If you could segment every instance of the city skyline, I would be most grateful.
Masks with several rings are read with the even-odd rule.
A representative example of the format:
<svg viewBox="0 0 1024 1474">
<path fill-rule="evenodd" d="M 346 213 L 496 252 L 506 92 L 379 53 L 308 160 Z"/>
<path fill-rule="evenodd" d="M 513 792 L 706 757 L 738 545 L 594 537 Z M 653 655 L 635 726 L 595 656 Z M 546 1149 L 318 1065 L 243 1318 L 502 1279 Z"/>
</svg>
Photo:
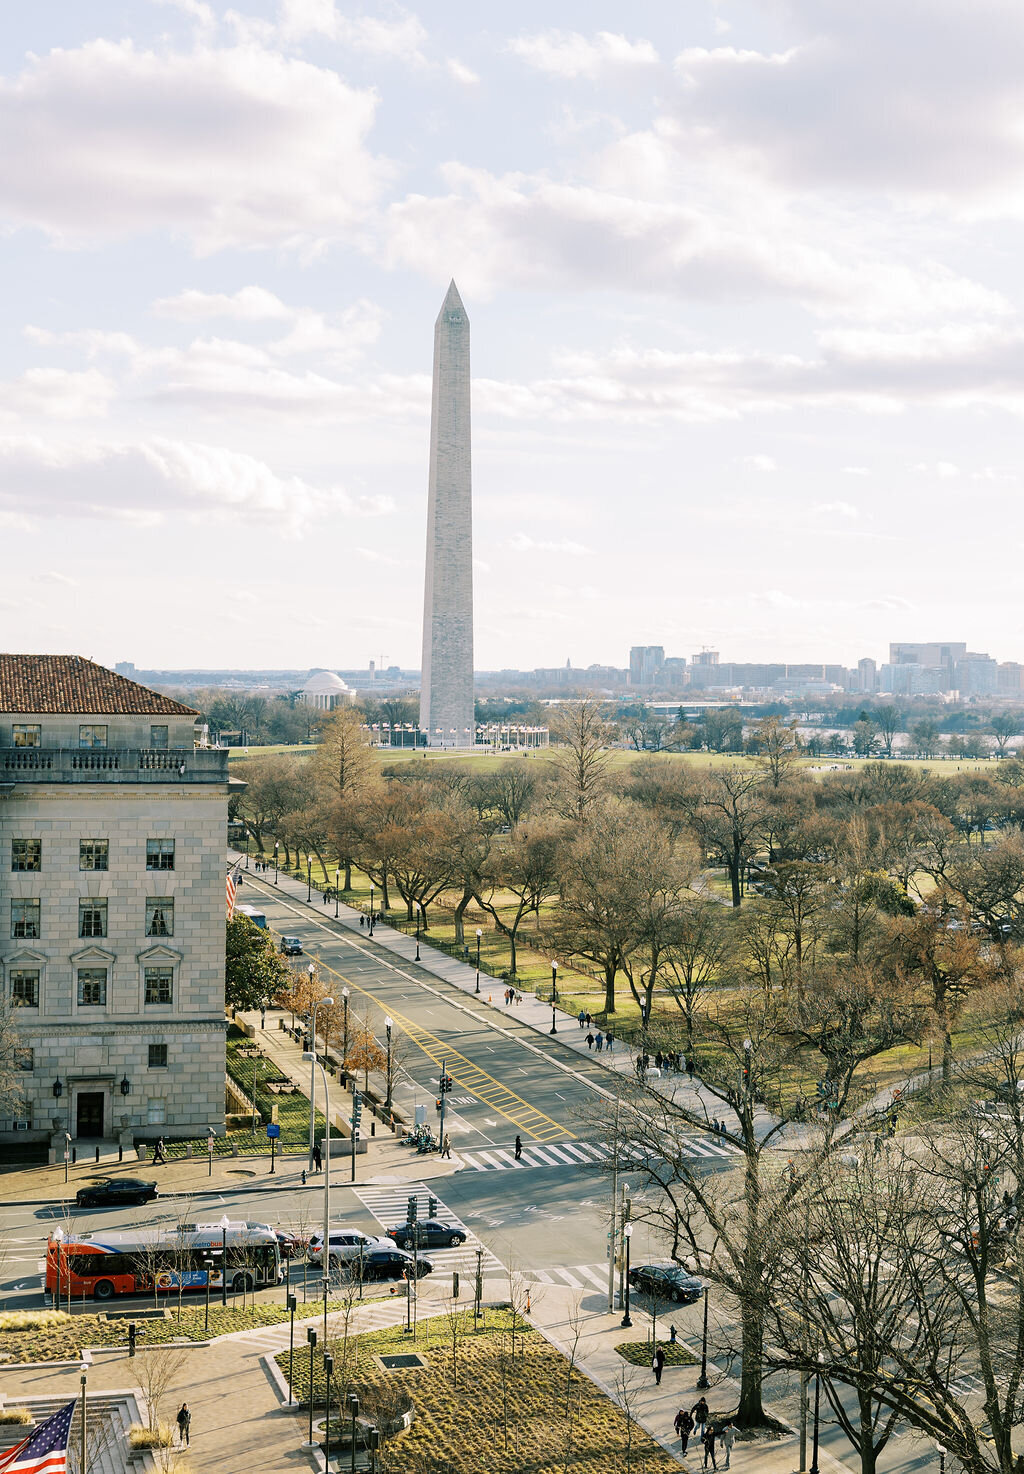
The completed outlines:
<svg viewBox="0 0 1024 1474">
<path fill-rule="evenodd" d="M 901 633 L 956 629 L 972 650 L 1024 648 L 1024 621 L 1013 595 L 1024 532 L 1019 451 L 1021 294 L 1016 272 L 1022 167 L 1016 96 L 1024 18 L 993 0 L 965 8 L 939 0 L 924 50 L 912 10 L 709 3 L 680 14 L 643 2 L 625 17 L 605 0 L 550 9 L 531 2 L 494 27 L 464 4 L 355 10 L 324 0 L 251 0 L 241 7 L 176 0 L 129 7 L 103 0 L 84 10 L 33 7 L 10 15 L 0 96 L 9 148 L 0 175 L 1 254 L 7 282 L 0 368 L 0 524 L 8 557 L 0 608 L 6 649 L 82 652 L 106 663 L 284 665 L 303 649 L 329 661 L 343 608 L 346 659 L 412 666 L 418 658 L 425 456 L 429 440 L 429 323 L 452 275 L 474 304 L 476 655 L 483 669 L 609 657 L 631 642 L 741 650 L 746 659 L 855 660 Z"/>
</svg>

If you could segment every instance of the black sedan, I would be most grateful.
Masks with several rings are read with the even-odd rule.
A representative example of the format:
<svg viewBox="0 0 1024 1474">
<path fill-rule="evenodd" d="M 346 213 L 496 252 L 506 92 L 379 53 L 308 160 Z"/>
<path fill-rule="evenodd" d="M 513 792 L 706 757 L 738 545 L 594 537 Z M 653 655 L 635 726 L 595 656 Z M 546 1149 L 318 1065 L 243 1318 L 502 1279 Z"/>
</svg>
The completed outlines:
<svg viewBox="0 0 1024 1474">
<path fill-rule="evenodd" d="M 407 1273 L 412 1276 L 415 1269 L 417 1279 L 433 1272 L 433 1264 L 429 1259 L 420 1258 L 415 1261 L 411 1255 L 396 1248 L 373 1250 L 363 1255 L 360 1261 L 351 1261 L 343 1267 L 353 1276 L 358 1276 L 361 1262 L 363 1280 L 401 1280 Z"/>
<path fill-rule="evenodd" d="M 110 1207 L 131 1204 L 143 1204 L 153 1201 L 158 1195 L 157 1183 L 133 1178 L 104 1180 L 80 1189 L 75 1197 L 78 1207 Z"/>
<path fill-rule="evenodd" d="M 667 1300 L 683 1304 L 693 1304 L 705 1294 L 703 1284 L 676 1264 L 670 1263 L 635 1265 L 630 1269 L 629 1280 L 631 1287 L 656 1299 Z"/>
<path fill-rule="evenodd" d="M 412 1223 L 405 1223 L 386 1230 L 386 1236 L 394 1240 L 400 1248 L 410 1250 L 415 1244 L 422 1248 L 435 1248 L 456 1247 L 466 1243 L 467 1231 L 459 1225 L 447 1224 L 437 1220 L 429 1219 Z"/>
</svg>

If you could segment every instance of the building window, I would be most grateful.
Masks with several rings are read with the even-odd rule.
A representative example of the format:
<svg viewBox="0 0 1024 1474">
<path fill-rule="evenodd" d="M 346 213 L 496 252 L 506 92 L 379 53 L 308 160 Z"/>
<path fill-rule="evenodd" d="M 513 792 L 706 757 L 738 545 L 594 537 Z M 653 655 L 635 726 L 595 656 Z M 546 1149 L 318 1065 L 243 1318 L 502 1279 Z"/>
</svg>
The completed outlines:
<svg viewBox="0 0 1024 1474">
<path fill-rule="evenodd" d="M 31 1072 L 34 1070 L 34 1050 L 30 1047 L 18 1047 L 14 1052 L 15 1067 L 20 1071 Z"/>
<path fill-rule="evenodd" d="M 40 935 L 40 901 L 36 899 L 11 899 L 11 937 L 21 939 L 38 939 Z"/>
<path fill-rule="evenodd" d="M 108 729 L 107 725 L 79 725 L 79 748 L 106 748 Z"/>
<path fill-rule="evenodd" d="M 107 989 L 107 968 L 79 968 L 77 974 L 78 991 L 77 996 L 79 1006 L 105 1006 Z"/>
<path fill-rule="evenodd" d="M 150 730 L 150 747 L 155 750 L 167 750 L 169 730 L 167 725 L 151 725 Z"/>
<path fill-rule="evenodd" d="M 173 871 L 175 867 L 175 841 L 171 839 L 147 839 L 146 846 L 146 869 L 150 871 Z"/>
<path fill-rule="evenodd" d="M 165 1044 L 150 1044 L 148 1047 L 148 1062 L 149 1068 L 166 1068 L 168 1061 L 168 1046 Z"/>
<path fill-rule="evenodd" d="M 13 839 L 12 844 L 12 871 L 19 872 L 39 872 L 41 868 L 41 840 L 35 839 Z"/>
<path fill-rule="evenodd" d="M 171 937 L 174 931 L 174 903 L 173 898 L 150 897 L 146 902 L 145 935 L 149 937 Z"/>
<path fill-rule="evenodd" d="M 37 724 L 13 724 L 13 747 L 41 747 L 41 726 Z"/>
<path fill-rule="evenodd" d="M 166 1113 L 166 1102 L 164 1098 L 149 1098 L 147 1105 L 147 1125 L 165 1125 Z"/>
<path fill-rule="evenodd" d="M 79 938 L 105 938 L 107 934 L 107 900 L 103 898 L 79 899 Z"/>
<path fill-rule="evenodd" d="M 79 867 L 81 871 L 107 871 L 109 858 L 109 841 L 105 839 L 80 839 L 80 852 Z"/>
<path fill-rule="evenodd" d="M 144 973 L 145 989 L 145 1004 L 171 1004 L 173 1000 L 173 969 L 162 967 L 156 968 L 146 968 Z"/>
<path fill-rule="evenodd" d="M 38 969 L 19 969 L 11 971 L 11 999 L 16 1006 L 39 1008 L 39 991 L 40 973 Z"/>
</svg>

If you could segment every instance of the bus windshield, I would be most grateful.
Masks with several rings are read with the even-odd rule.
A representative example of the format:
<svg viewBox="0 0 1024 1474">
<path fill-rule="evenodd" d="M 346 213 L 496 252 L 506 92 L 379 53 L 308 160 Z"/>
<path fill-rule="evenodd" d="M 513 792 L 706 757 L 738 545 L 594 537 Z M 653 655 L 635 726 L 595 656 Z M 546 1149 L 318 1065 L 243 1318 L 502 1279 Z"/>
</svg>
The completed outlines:
<svg viewBox="0 0 1024 1474">
<path fill-rule="evenodd" d="M 278 1284 L 282 1273 L 277 1237 L 270 1228 L 252 1229 L 236 1222 L 223 1232 L 218 1226 L 184 1225 L 174 1228 L 120 1232 L 103 1232 L 78 1238 L 48 1239 L 46 1266 L 46 1289 L 54 1295 L 65 1295 L 109 1299 L 116 1295 L 221 1286 L 224 1281 L 224 1257 L 226 1249 L 226 1283 L 236 1291 Z"/>
<path fill-rule="evenodd" d="M 267 929 L 267 922 L 266 915 L 250 905 L 237 905 L 235 908 L 236 912 L 243 914 L 256 926 L 261 929 Z"/>
</svg>

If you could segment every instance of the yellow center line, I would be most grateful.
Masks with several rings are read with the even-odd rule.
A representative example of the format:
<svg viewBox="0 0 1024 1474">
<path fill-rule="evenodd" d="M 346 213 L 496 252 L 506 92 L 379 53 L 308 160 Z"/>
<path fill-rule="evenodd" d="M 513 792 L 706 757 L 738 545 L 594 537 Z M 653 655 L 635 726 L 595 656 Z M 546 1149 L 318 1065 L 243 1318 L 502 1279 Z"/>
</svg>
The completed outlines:
<svg viewBox="0 0 1024 1474">
<path fill-rule="evenodd" d="M 429 1031 L 416 1024 L 393 1009 L 388 1010 L 409 1037 L 440 1070 L 443 1064 L 459 1085 L 538 1142 L 577 1137 L 575 1133 L 538 1109 Z M 381 1006 L 374 994 L 328 964 L 320 957 L 320 964 L 322 968 L 376 1005 Z"/>
</svg>

